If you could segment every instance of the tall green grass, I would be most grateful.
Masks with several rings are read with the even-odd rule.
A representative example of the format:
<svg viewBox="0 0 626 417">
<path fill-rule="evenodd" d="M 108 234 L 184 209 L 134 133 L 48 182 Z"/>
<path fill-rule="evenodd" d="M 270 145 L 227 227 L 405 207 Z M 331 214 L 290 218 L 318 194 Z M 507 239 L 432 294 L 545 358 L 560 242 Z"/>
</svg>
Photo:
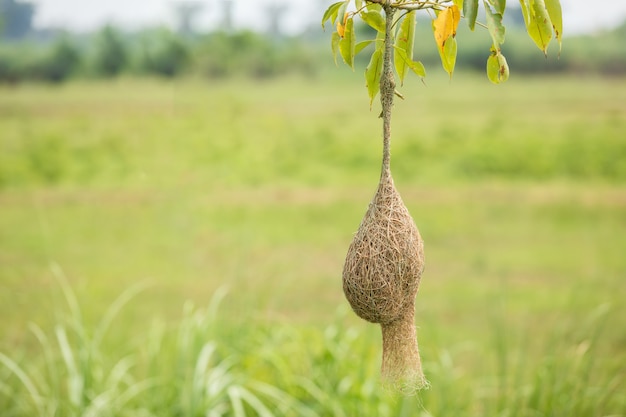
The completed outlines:
<svg viewBox="0 0 626 417">
<path fill-rule="evenodd" d="M 133 356 L 124 354 L 119 357 L 109 357 L 103 348 L 102 343 L 117 313 L 131 298 L 138 288 L 129 288 L 107 310 L 96 327 L 92 328 L 85 325 L 80 305 L 64 278 L 58 265 L 52 265 L 52 272 L 60 279 L 69 314 L 55 324 L 52 332 L 47 332 L 34 323 L 28 327 L 39 344 L 37 352 L 24 363 L 20 363 L 20 358 L 13 358 L 0 352 L 0 361 L 20 383 L 13 386 L 10 376 L 5 374 L 2 385 L 4 408 L 7 415 L 66 416 L 87 416 L 120 415 L 132 399 L 152 384 L 150 380 L 135 380 L 131 372 L 137 361 Z"/>
<path fill-rule="evenodd" d="M 67 311 L 51 330 L 32 324 L 30 330 L 40 347 L 26 356 L 12 356 L 0 352 L 0 401 L 4 415 L 20 416 L 397 416 L 619 416 L 626 411 L 624 363 L 614 363 L 615 369 L 597 366 L 603 359 L 602 340 L 611 310 L 609 305 L 600 305 L 582 324 L 564 320 L 549 338 L 540 341 L 533 337 L 532 328 L 512 330 L 506 316 L 493 315 L 486 339 L 436 349 L 426 348 L 423 353 L 425 370 L 431 383 L 430 388 L 414 397 L 405 397 L 385 390 L 378 379 L 379 348 L 375 332 L 366 332 L 346 323 L 345 310 L 337 313 L 335 320 L 323 330 L 287 325 L 255 326 L 233 329 L 221 323 L 219 306 L 228 295 L 223 289 L 216 292 L 208 306 L 198 308 L 186 302 L 181 320 L 171 324 L 155 321 L 146 325 L 122 347 L 110 350 L 103 343 L 108 331 L 115 329 L 118 314 L 127 303 L 139 302 L 138 287 L 131 287 L 115 300 L 95 327 L 85 326 L 79 302 L 63 277 L 59 283 L 67 303 Z M 478 359 L 478 366 L 468 364 L 467 357 Z M 62 274 L 58 266 L 52 266 L 56 274 Z"/>
<path fill-rule="evenodd" d="M 114 301 L 94 329 L 84 325 L 81 308 L 74 293 L 63 278 L 61 285 L 67 304 L 67 319 L 55 324 L 52 334 L 48 334 L 37 325 L 31 325 L 30 329 L 40 346 L 37 353 L 25 360 L 0 353 L 0 362 L 3 366 L 2 400 L 4 415 L 27 416 L 134 416 L 167 415 L 172 416 L 317 415 L 308 407 L 279 387 L 250 378 L 240 367 L 239 359 L 222 348 L 219 340 L 214 340 L 217 325 L 216 308 L 222 296 L 218 291 L 207 308 L 197 308 L 187 303 L 180 323 L 172 329 L 165 329 L 162 323 L 156 322 L 146 328 L 146 332 L 127 346 L 110 354 L 102 342 L 120 309 L 136 295 L 138 287 L 131 287 Z M 56 275 L 62 273 L 57 265 L 52 265 Z"/>
</svg>

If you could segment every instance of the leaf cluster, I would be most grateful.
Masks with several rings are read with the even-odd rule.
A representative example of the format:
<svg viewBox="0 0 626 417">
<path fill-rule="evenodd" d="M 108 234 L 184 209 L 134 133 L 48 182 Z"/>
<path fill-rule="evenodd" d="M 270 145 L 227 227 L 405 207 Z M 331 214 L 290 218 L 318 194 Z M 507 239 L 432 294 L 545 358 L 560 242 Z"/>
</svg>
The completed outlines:
<svg viewBox="0 0 626 417">
<path fill-rule="evenodd" d="M 481 0 L 485 13 L 485 23 L 478 22 L 479 0 L 342 0 L 329 6 L 322 18 L 322 28 L 328 21 L 336 28 L 331 37 L 331 49 L 336 63 L 338 54 L 346 64 L 354 69 L 354 58 L 368 46 L 374 43 L 374 49 L 365 72 L 366 84 L 371 104 L 378 93 L 383 61 L 383 46 L 386 33 L 383 5 L 402 12 L 393 25 L 394 50 L 393 55 L 395 71 L 402 85 L 408 72 L 412 72 L 422 78 L 426 75 L 424 65 L 413 57 L 415 40 L 416 13 L 426 11 L 432 19 L 432 32 L 444 70 L 452 77 L 456 63 L 457 49 L 456 32 L 462 17 L 466 20 L 469 28 L 473 31 L 477 25 L 487 29 L 492 39 L 491 52 L 486 65 L 487 76 L 494 84 L 508 80 L 509 69 L 506 59 L 502 53 L 501 46 L 505 40 L 505 28 L 502 22 L 506 7 L 506 0 Z M 553 36 L 561 46 L 562 34 L 562 14 L 559 0 L 520 0 L 521 5 L 528 34 L 540 50 L 546 55 L 548 46 Z M 357 42 L 354 21 L 357 17 L 376 31 L 376 38 Z"/>
</svg>

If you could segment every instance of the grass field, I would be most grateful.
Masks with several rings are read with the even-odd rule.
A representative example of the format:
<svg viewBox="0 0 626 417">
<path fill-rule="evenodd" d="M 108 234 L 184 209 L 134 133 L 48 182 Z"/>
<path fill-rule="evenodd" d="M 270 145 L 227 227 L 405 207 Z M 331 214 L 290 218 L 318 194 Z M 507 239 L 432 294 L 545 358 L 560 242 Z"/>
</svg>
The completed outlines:
<svg viewBox="0 0 626 417">
<path fill-rule="evenodd" d="M 214 84 L 191 80 L 172 82 L 121 79 L 112 83 L 76 82 L 57 87 L 29 85 L 0 89 L 0 405 L 3 416 L 239 416 L 243 415 L 396 416 L 626 416 L 626 79 L 519 78 L 497 88 L 481 77 L 460 73 L 452 80 L 429 76 L 425 85 L 413 80 L 401 90 L 407 98 L 395 104 L 391 165 L 397 185 L 426 242 L 426 268 L 417 302 L 418 339 L 430 388 L 415 397 L 401 398 L 382 390 L 377 379 L 381 352 L 379 329 L 354 317 L 342 295 L 341 274 L 345 252 L 377 185 L 380 165 L 380 123 L 377 104 L 371 111 L 361 76 L 340 72 L 331 78 L 278 80 L 259 83 L 236 79 Z"/>
</svg>

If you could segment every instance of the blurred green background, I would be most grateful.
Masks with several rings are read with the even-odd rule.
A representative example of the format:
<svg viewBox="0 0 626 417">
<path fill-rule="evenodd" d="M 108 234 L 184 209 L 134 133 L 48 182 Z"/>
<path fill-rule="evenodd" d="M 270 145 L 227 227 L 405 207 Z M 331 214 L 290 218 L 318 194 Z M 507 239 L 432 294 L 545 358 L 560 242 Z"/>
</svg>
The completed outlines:
<svg viewBox="0 0 626 417">
<path fill-rule="evenodd" d="M 0 409 L 4 415 L 191 416 L 199 415 L 492 416 L 626 416 L 626 81 L 625 26 L 598 34 L 566 38 L 560 59 L 553 49 L 546 60 L 513 22 L 505 45 L 512 78 L 502 86 L 491 85 L 483 74 L 489 46 L 488 33 L 460 31 L 457 70 L 451 81 L 442 71 L 425 24 L 415 52 L 429 71 L 424 83 L 410 78 L 401 89 L 406 100 L 396 100 L 393 119 L 392 169 L 396 183 L 425 240 L 427 264 L 417 302 L 418 338 L 430 390 L 405 399 L 386 392 L 378 383 L 381 345 L 378 327 L 361 321 L 349 310 L 340 288 L 344 254 L 377 186 L 381 155 L 379 105 L 370 110 L 360 61 L 356 71 L 333 65 L 327 34 L 318 30 L 281 38 L 250 31 L 221 31 L 191 34 L 160 27 L 129 34 L 111 25 L 85 37 L 66 33 L 41 41 L 30 35 L 0 43 L 0 351 Z"/>
</svg>

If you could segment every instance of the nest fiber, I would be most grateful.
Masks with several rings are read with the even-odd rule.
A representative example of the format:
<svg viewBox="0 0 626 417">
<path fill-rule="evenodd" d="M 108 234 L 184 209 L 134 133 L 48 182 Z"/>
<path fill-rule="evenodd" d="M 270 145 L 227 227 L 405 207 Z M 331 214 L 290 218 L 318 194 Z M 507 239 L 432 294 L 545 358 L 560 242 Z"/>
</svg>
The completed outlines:
<svg viewBox="0 0 626 417">
<path fill-rule="evenodd" d="M 410 309 L 412 318 L 415 299 L 424 265 L 424 251 L 423 242 L 416 226 L 394 185 L 390 170 L 383 170 L 378 189 L 348 250 L 343 271 L 343 287 L 345 295 L 355 313 L 360 317 L 373 323 L 390 324 L 403 318 Z"/>
</svg>

